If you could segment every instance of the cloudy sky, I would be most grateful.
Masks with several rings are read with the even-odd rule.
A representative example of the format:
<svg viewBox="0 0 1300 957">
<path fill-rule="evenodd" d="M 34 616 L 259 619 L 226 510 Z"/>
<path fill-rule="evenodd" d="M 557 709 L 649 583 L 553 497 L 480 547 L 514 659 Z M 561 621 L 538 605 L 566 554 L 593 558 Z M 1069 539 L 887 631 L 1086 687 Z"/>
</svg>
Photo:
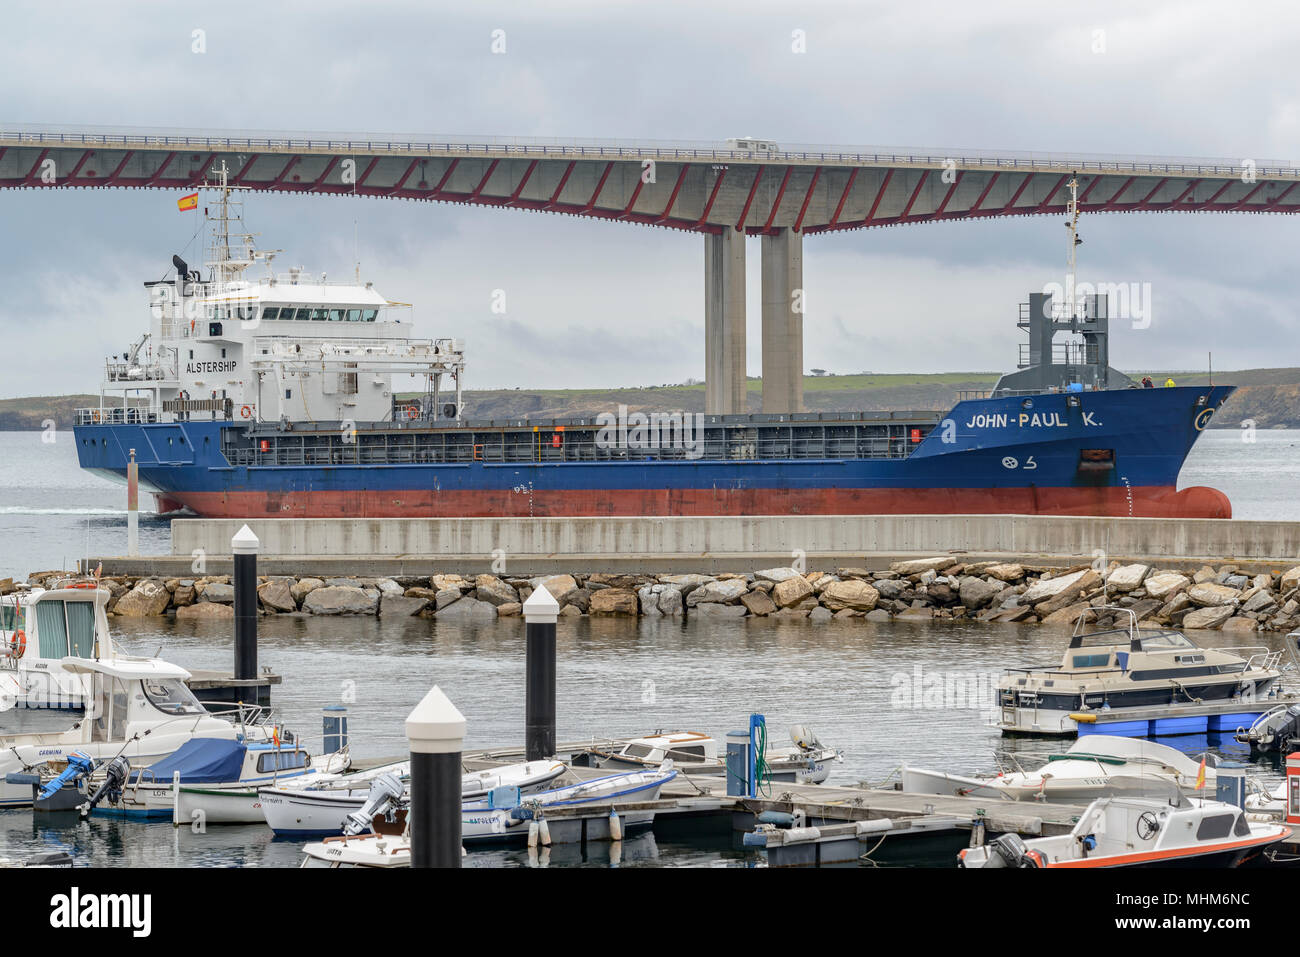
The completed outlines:
<svg viewBox="0 0 1300 957">
<path fill-rule="evenodd" d="M 697 140 L 758 135 L 781 143 L 965 148 L 1294 160 L 1300 156 L 1300 95 L 1293 67 L 1300 9 L 1287 3 L 868 3 L 656 2 L 434 3 L 236 2 L 34 5 L 8 9 L 1 45 L 0 125 L 31 124 Z M 703 375 L 703 237 L 559 216 L 399 202 L 254 194 L 246 222 L 287 260 L 340 277 L 351 271 L 356 243 L 364 272 L 388 298 L 412 302 L 419 335 L 457 335 L 468 342 L 471 387 L 617 386 L 675 382 Z M 1017 302 L 1063 274 L 1066 243 L 1057 217 L 916 226 L 810 237 L 805 245 L 806 365 L 838 372 L 1004 370 L 1015 364 Z M 143 280 L 160 278 L 193 237 L 194 217 L 178 214 L 168 191 L 0 191 L 0 328 L 6 341 L 2 396 L 96 390 L 104 354 L 122 349 L 147 326 Z M 1079 278 L 1152 284 L 1152 328 L 1118 330 L 1111 357 L 1122 368 L 1204 368 L 1208 352 L 1219 370 L 1296 365 L 1296 223 L 1282 216 L 1145 214 L 1086 217 Z M 758 240 L 749 240 L 749 373 L 759 372 Z M 494 289 L 507 290 L 506 316 L 490 311 Z M 505 30 L 506 54 L 492 54 L 492 31 Z M 206 32 L 206 53 L 191 52 L 195 29 Z M 794 30 L 806 35 L 806 53 L 791 50 Z"/>
</svg>

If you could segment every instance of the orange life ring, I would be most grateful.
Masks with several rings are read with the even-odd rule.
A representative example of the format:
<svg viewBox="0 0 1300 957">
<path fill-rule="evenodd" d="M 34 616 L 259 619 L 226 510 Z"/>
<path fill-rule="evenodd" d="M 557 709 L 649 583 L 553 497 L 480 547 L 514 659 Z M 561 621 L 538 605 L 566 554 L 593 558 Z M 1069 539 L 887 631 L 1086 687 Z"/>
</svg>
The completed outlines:
<svg viewBox="0 0 1300 957">
<path fill-rule="evenodd" d="M 72 588 L 89 589 L 98 588 L 98 584 L 95 582 L 75 582 L 66 587 Z"/>
<path fill-rule="evenodd" d="M 26 636 L 24 631 L 20 629 L 14 633 L 11 643 L 11 656 L 15 658 L 21 658 L 25 652 L 26 644 Z"/>
<path fill-rule="evenodd" d="M 417 417 L 418 413 L 418 408 L 413 405 L 408 405 L 402 409 L 409 419 L 413 419 Z"/>
<path fill-rule="evenodd" d="M 242 406 L 240 414 L 242 418 L 247 419 L 251 418 L 252 414 L 252 409 L 247 405 Z"/>
</svg>

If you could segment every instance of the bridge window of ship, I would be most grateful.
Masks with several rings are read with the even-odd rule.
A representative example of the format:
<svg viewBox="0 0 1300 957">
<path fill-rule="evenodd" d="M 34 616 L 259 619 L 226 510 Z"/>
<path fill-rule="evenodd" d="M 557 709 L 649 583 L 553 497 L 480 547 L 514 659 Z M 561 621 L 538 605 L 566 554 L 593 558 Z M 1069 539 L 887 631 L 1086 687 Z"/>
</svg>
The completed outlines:
<svg viewBox="0 0 1300 957">
<path fill-rule="evenodd" d="M 206 714 L 206 711 L 187 686 L 180 679 L 164 679 L 152 678 L 142 682 L 146 698 L 157 710 L 170 715 L 197 714 Z"/>
</svg>

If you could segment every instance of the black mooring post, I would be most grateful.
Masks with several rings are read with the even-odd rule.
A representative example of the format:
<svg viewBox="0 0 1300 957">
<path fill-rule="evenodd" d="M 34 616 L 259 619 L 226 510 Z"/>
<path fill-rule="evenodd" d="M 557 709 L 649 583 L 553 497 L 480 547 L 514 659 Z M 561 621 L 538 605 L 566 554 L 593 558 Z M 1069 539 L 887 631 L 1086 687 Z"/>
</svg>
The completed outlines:
<svg viewBox="0 0 1300 957">
<path fill-rule="evenodd" d="M 257 555 L 260 543 L 257 537 L 248 526 L 244 525 L 232 539 L 235 628 L 234 669 L 233 677 L 238 680 L 254 679 L 257 675 L 257 621 L 258 611 L 257 578 Z"/>
<path fill-rule="evenodd" d="M 406 726 L 410 752 L 410 800 L 407 825 L 411 852 L 411 866 L 419 868 L 460 868 L 462 853 L 462 753 L 466 722 L 460 713 L 436 685 L 407 717 Z"/>
<path fill-rule="evenodd" d="M 559 605 L 543 584 L 539 586 L 524 604 L 523 611 L 526 623 L 526 721 L 525 752 L 526 760 L 533 761 L 552 756 L 556 753 L 556 627 Z"/>
</svg>

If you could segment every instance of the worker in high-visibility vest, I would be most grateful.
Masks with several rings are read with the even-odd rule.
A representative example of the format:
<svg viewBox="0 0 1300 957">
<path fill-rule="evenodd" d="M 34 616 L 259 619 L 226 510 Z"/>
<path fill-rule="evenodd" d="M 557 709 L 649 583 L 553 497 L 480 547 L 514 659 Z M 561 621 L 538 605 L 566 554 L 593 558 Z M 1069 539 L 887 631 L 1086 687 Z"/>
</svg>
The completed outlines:
<svg viewBox="0 0 1300 957">
<path fill-rule="evenodd" d="M 1165 387 L 1175 387 L 1175 383 L 1172 377 L 1167 378 L 1165 384 L 1164 382 Z"/>
</svg>

